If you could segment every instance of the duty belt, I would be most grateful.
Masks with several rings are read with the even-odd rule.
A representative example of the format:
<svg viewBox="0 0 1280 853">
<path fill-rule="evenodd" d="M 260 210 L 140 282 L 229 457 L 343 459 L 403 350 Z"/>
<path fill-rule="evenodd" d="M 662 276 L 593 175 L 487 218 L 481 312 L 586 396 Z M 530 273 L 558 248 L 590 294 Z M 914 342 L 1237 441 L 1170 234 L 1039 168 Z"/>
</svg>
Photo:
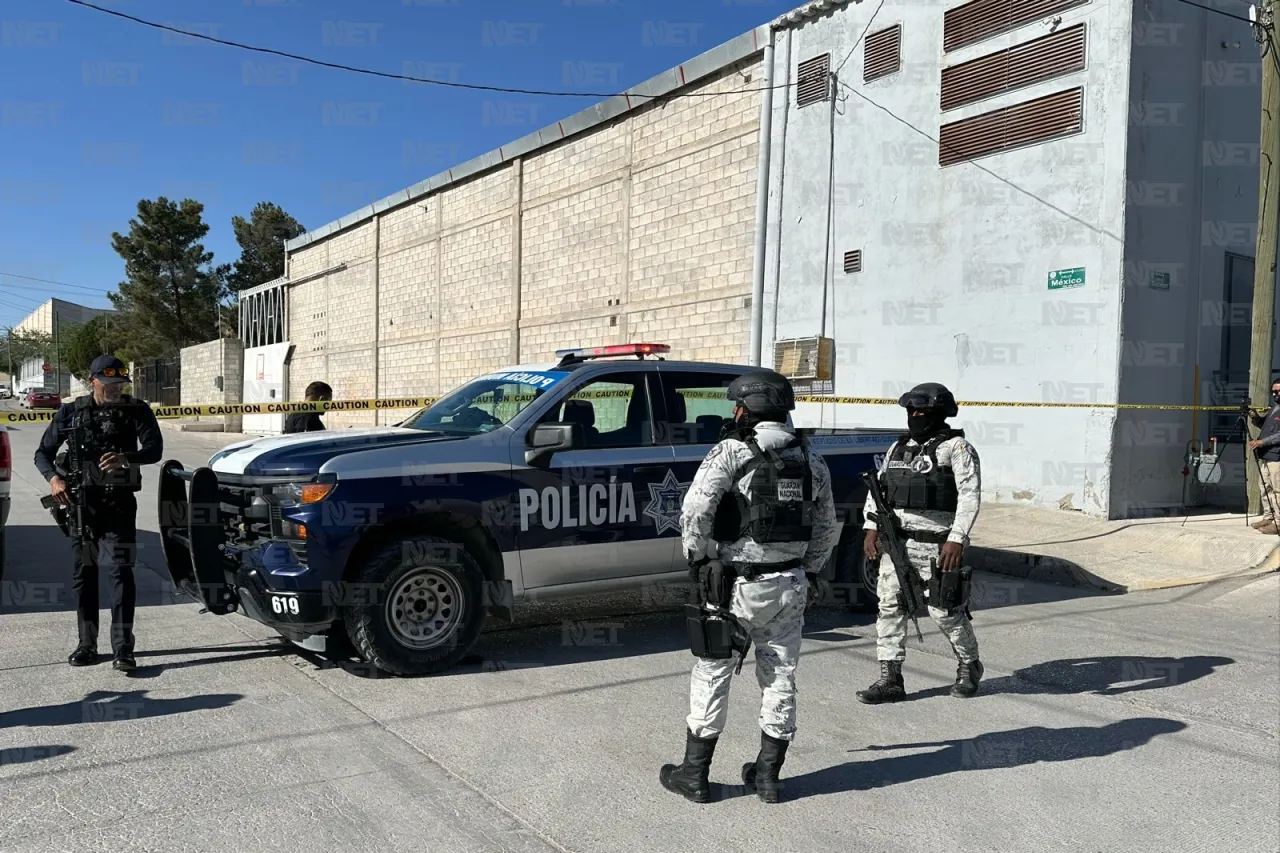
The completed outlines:
<svg viewBox="0 0 1280 853">
<path fill-rule="evenodd" d="M 732 568 L 737 577 L 746 580 L 752 580 L 764 574 L 789 571 L 801 567 L 803 563 L 802 559 L 797 558 L 777 563 L 730 563 Z"/>
<path fill-rule="evenodd" d="M 929 531 L 914 531 L 908 530 L 903 532 L 905 538 L 928 544 L 945 544 L 948 540 L 950 530 L 937 532 Z"/>
</svg>

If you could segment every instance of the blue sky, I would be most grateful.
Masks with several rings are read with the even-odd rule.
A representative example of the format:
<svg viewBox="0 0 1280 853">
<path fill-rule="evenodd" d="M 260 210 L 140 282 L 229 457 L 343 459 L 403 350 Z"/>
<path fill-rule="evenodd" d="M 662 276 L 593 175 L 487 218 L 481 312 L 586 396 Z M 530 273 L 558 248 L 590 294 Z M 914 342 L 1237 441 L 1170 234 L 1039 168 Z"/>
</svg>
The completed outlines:
<svg viewBox="0 0 1280 853">
<path fill-rule="evenodd" d="M 126 231 L 140 198 L 192 196 L 203 203 L 215 262 L 232 262 L 238 253 L 229 222 L 263 200 L 278 203 L 310 229 L 591 105 L 597 98 L 512 95 L 417 84 L 344 72 L 179 37 L 60 0 L 3 0 L 0 17 L 0 271 L 79 285 L 65 288 L 0 274 L 0 327 L 10 326 L 50 295 L 92 306 L 110 307 L 105 294 L 123 278 L 123 263 L 109 245 L 112 230 Z M 92 0 L 96 5 L 206 35 L 365 68 L 476 84 L 577 92 L 624 90 L 801 4 L 798 0 Z"/>
</svg>

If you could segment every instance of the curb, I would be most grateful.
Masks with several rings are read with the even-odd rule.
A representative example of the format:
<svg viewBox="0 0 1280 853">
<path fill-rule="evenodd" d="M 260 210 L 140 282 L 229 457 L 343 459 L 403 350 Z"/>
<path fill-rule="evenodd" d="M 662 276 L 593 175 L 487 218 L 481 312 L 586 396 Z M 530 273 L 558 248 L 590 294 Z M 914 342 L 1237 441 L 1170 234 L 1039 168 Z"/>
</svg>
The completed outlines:
<svg viewBox="0 0 1280 853">
<path fill-rule="evenodd" d="M 1276 547 L 1265 559 L 1252 567 L 1204 575 L 1129 584 L 1120 584 L 1093 574 L 1071 561 L 1056 557 L 971 545 L 969 562 L 977 569 L 989 572 L 1063 586 L 1073 587 L 1113 594 L 1121 594 L 1197 585 L 1232 579 L 1260 576 L 1280 571 L 1280 546 Z"/>
<path fill-rule="evenodd" d="M 1075 587 L 1110 593 L 1122 593 L 1128 591 L 1125 587 L 1092 574 L 1073 562 L 1057 557 L 971 545 L 966 559 L 975 569 L 1058 585 Z"/>
</svg>

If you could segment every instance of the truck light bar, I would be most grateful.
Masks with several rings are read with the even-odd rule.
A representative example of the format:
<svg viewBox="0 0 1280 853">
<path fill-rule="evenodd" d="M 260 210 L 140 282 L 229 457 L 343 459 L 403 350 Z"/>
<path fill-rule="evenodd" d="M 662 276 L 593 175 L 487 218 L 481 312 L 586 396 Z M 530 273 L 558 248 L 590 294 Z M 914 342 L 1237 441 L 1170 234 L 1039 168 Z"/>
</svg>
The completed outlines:
<svg viewBox="0 0 1280 853">
<path fill-rule="evenodd" d="M 634 355 L 641 358 L 646 355 L 651 355 L 671 352 L 671 347 L 665 344 L 645 343 L 626 344 L 597 347 L 564 349 L 556 351 L 555 355 L 563 360 L 580 360 L 600 357 Z"/>
</svg>

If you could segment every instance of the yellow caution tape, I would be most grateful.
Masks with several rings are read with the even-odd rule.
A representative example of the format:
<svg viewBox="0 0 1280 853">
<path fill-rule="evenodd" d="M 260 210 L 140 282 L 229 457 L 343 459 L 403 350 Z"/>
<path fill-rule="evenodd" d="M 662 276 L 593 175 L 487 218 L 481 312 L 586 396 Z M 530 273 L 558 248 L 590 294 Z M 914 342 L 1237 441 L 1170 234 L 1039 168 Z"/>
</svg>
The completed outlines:
<svg viewBox="0 0 1280 853">
<path fill-rule="evenodd" d="M 1049 408 L 1124 409 L 1206 411 L 1239 412 L 1241 406 L 1172 405 L 1158 404 L 1130 404 L 1087 402 L 1029 402 L 1007 401 L 957 401 L 958 408 L 975 407 Z M 796 402 L 835 404 L 881 405 L 898 405 L 897 399 L 864 397 L 818 396 L 796 396 Z"/>
<path fill-rule="evenodd" d="M 440 397 L 399 397 L 340 401 L 231 404 L 152 405 L 156 418 L 162 420 L 209 416 L 283 414 L 338 411 L 374 411 L 418 409 L 434 404 Z M 1067 402 L 969 401 L 957 403 L 958 407 L 1124 409 L 1239 412 L 1240 406 L 1212 406 Z M 889 398 L 828 396 L 796 396 L 796 402 L 850 405 L 898 405 L 898 400 Z M 55 409 L 38 411 L 0 412 L 0 424 L 46 423 L 54 419 Z M 623 390 L 600 390 L 571 395 L 571 399 L 607 399 L 628 397 L 631 392 Z M 725 399 L 722 391 L 689 390 L 680 392 L 684 397 L 694 399 Z M 503 395 L 501 403 L 536 399 L 534 394 Z M 477 403 L 493 402 L 491 393 L 477 398 Z"/>
</svg>

